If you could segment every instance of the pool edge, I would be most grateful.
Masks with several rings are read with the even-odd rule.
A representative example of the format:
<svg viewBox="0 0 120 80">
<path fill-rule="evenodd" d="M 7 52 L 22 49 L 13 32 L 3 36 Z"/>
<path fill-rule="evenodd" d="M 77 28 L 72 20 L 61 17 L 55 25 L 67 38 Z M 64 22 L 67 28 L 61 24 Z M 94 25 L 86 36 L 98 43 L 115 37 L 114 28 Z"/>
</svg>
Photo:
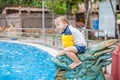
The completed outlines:
<svg viewBox="0 0 120 80">
<path fill-rule="evenodd" d="M 27 42 L 15 41 L 2 40 L 0 40 L 0 41 L 5 42 L 17 43 L 21 44 L 25 44 L 30 45 L 45 51 L 49 53 L 51 55 L 55 57 L 57 54 L 59 50 L 56 49 L 52 47 L 40 44 Z"/>
</svg>

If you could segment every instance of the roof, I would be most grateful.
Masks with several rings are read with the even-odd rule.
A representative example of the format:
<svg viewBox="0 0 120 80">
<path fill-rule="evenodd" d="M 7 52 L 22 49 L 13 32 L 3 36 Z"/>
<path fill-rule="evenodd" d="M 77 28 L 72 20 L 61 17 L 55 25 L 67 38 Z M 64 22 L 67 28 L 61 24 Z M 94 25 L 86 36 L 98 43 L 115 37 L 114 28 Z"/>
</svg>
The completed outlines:
<svg viewBox="0 0 120 80">
<path fill-rule="evenodd" d="M 2 14 L 7 14 L 7 10 L 17 10 L 18 12 L 23 11 L 30 12 L 30 11 L 34 12 L 39 11 L 37 12 L 42 12 L 42 8 L 38 7 L 34 7 L 24 6 L 5 6 L 3 10 L 2 9 Z M 50 11 L 49 10 L 45 8 L 44 11 L 46 12 Z"/>
<path fill-rule="evenodd" d="M 95 3 L 92 5 L 91 13 L 92 12 L 98 12 L 99 6 L 99 2 Z M 85 11 L 85 4 L 83 3 L 81 4 L 79 4 L 79 11 L 77 12 L 81 13 L 84 13 Z M 89 2 L 89 4 L 90 4 L 90 3 Z"/>
</svg>

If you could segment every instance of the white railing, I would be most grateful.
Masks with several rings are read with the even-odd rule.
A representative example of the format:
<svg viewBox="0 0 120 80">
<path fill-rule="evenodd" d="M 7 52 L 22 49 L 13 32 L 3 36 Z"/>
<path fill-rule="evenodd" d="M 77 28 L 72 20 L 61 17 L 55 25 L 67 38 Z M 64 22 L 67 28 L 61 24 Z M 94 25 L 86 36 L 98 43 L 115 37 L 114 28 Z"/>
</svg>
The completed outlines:
<svg viewBox="0 0 120 80">
<path fill-rule="evenodd" d="M 103 30 L 99 30 L 87 29 L 78 29 L 84 34 L 87 44 L 87 46 L 90 46 L 91 44 L 95 44 L 99 42 L 107 40 L 108 36 L 107 31 Z"/>
<path fill-rule="evenodd" d="M 55 31 L 55 29 L 51 28 L 45 28 L 44 34 L 45 32 L 44 37 L 42 33 L 43 33 L 41 28 L 7 28 L 9 29 L 0 30 L 0 39 L 5 40 L 16 40 L 16 39 L 20 41 L 34 42 L 39 43 L 46 45 L 47 45 L 57 48 L 62 48 L 61 43 L 61 39 L 60 35 L 58 35 Z M 103 30 L 99 30 L 83 29 L 78 29 L 84 34 L 87 44 L 87 46 L 89 46 L 105 40 L 107 40 L 107 32 Z M 105 35 L 104 36 L 100 36 L 99 34 L 101 33 Z M 95 35 L 97 32 L 97 36 Z"/>
</svg>

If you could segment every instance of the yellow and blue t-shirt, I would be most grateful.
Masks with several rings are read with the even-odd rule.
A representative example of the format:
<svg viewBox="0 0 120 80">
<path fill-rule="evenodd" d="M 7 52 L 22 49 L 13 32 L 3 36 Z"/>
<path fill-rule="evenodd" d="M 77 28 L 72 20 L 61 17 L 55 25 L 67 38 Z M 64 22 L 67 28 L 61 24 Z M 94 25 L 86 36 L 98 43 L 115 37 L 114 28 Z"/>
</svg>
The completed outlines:
<svg viewBox="0 0 120 80">
<path fill-rule="evenodd" d="M 86 43 L 84 38 L 81 32 L 75 28 L 70 25 L 68 25 L 65 29 L 63 33 L 62 34 L 62 45 L 64 48 L 72 46 L 75 46 L 77 49 L 79 53 L 83 53 L 84 52 L 86 47 Z"/>
</svg>

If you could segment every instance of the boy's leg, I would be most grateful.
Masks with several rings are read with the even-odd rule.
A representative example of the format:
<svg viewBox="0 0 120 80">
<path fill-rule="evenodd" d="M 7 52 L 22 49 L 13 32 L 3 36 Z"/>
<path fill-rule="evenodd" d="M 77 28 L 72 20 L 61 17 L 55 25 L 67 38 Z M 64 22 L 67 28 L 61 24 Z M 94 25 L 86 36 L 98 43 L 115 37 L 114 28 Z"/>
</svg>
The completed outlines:
<svg viewBox="0 0 120 80">
<path fill-rule="evenodd" d="M 66 54 L 66 52 L 70 52 L 77 53 L 77 48 L 74 46 L 70 47 L 68 47 L 64 49 L 64 50 L 59 52 L 57 55 L 58 56 Z"/>
<path fill-rule="evenodd" d="M 64 51 L 65 50 L 61 51 L 58 53 L 57 52 L 57 56 L 64 55 Z"/>
<path fill-rule="evenodd" d="M 77 48 L 74 46 L 66 48 L 65 48 L 64 52 L 72 61 L 73 59 L 73 63 L 69 65 L 72 70 L 74 68 L 81 64 L 81 62 L 76 55 L 77 51 Z"/>
</svg>

